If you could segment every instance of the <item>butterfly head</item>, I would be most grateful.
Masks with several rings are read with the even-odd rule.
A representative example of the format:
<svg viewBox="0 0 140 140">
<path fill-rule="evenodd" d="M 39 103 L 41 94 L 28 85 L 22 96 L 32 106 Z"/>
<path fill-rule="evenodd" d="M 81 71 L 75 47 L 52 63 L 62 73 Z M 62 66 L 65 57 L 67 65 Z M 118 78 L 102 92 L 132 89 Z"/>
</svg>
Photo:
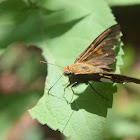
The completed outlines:
<svg viewBox="0 0 140 140">
<path fill-rule="evenodd" d="M 63 75 L 66 76 L 71 76 L 72 73 L 71 72 L 69 68 L 69 66 L 65 67 L 64 67 L 63 71 Z"/>
</svg>

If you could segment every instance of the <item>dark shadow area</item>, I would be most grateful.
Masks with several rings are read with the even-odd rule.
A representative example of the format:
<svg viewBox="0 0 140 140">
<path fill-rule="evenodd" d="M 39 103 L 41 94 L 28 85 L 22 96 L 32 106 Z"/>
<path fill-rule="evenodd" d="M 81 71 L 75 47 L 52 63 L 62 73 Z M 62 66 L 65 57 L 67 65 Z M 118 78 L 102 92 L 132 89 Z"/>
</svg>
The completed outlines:
<svg viewBox="0 0 140 140">
<path fill-rule="evenodd" d="M 108 99 L 108 100 L 105 99 L 100 96 L 94 91 L 92 90 L 90 86 L 88 86 L 84 92 L 79 94 L 74 93 L 79 96 L 78 98 L 71 103 L 71 108 L 76 111 L 78 111 L 80 109 L 85 109 L 86 111 L 91 113 L 94 114 L 104 117 L 108 116 L 107 115 L 107 109 L 112 107 L 112 102 L 113 94 L 116 90 L 116 88 L 113 89 L 112 86 L 113 88 L 112 84 L 106 83 L 100 83 L 100 85 L 99 87 L 99 83 L 94 83 L 92 84 L 95 89 L 104 97 Z M 106 90 L 110 87 L 111 90 Z M 104 93 L 106 94 L 103 94 Z"/>
<path fill-rule="evenodd" d="M 42 124 L 41 126 L 44 133 L 44 139 L 49 138 L 55 140 L 64 140 L 65 139 L 64 135 L 61 135 L 63 134 L 59 132 L 61 131 L 56 130 L 58 131 L 52 131 L 54 130 L 50 129 L 51 128 L 46 125 L 43 126 Z"/>
<path fill-rule="evenodd" d="M 125 46 L 122 47 L 128 46 L 126 45 L 129 44 L 133 46 L 137 57 L 137 62 L 140 62 L 139 51 L 140 53 L 140 45 L 139 41 L 140 35 L 139 36 L 140 30 L 140 12 L 139 8 L 140 10 L 140 5 L 136 5 L 132 6 L 127 6 L 113 7 L 112 9 L 113 13 L 115 16 L 117 21 L 121 26 L 121 30 L 123 34 L 122 39 L 123 43 L 124 41 Z"/>
</svg>

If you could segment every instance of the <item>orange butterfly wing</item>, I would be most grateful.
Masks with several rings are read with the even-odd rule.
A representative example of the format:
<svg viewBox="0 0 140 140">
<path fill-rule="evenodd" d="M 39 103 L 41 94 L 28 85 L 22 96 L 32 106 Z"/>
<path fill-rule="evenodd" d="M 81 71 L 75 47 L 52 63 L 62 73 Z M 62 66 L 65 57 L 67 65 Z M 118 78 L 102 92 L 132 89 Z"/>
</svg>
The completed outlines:
<svg viewBox="0 0 140 140">
<path fill-rule="evenodd" d="M 117 45 L 119 41 L 118 41 L 120 34 L 120 25 L 118 24 L 112 26 L 106 30 L 93 41 L 87 48 L 75 61 L 75 63 L 86 63 L 90 64 L 99 68 L 105 68 L 109 69 L 108 65 L 113 64 L 115 59 L 115 51 L 111 48 L 113 48 L 113 46 Z"/>
</svg>

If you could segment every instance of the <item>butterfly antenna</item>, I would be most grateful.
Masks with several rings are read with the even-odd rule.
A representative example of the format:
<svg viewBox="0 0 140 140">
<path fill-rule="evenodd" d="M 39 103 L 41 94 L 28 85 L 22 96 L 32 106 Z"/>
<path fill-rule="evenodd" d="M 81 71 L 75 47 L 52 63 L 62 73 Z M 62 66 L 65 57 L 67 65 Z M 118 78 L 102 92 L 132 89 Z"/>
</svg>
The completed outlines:
<svg viewBox="0 0 140 140">
<path fill-rule="evenodd" d="M 63 68 L 63 67 L 55 64 L 49 63 L 45 61 L 40 61 L 40 63 L 45 63 L 50 64 L 56 66 Z"/>
<path fill-rule="evenodd" d="M 63 73 L 58 79 L 52 86 L 48 91 L 48 95 L 50 91 L 54 86 L 61 78 L 63 75 Z"/>
</svg>

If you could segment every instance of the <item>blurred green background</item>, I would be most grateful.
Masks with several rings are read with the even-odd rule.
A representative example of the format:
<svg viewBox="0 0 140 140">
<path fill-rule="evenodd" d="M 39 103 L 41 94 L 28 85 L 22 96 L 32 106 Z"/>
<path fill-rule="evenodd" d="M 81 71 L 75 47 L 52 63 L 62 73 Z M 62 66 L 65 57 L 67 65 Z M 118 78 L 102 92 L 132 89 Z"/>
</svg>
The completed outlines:
<svg viewBox="0 0 140 140">
<path fill-rule="evenodd" d="M 10 37 L 4 38 L 5 34 L 12 33 L 11 27 L 5 28 L 4 24 L 19 23 L 25 22 L 30 17 L 31 13 L 38 8 L 32 1 L 22 1 L 14 0 L 14 2 L 6 1 L 0 1 L 0 26 L 2 26 L 0 33 L 0 91 L 0 139 L 5 140 L 61 140 L 66 139 L 60 132 L 56 132 L 50 129 L 49 127 L 40 125 L 36 120 L 32 120 L 27 110 L 35 105 L 39 99 L 43 94 L 45 79 L 47 73 L 45 64 L 40 64 L 39 62 L 44 59 L 42 55 L 42 51 L 37 46 L 33 45 L 28 45 L 19 41 L 22 37 L 28 42 L 29 33 L 26 37 L 26 31 L 21 28 L 21 32 L 25 35 L 19 35 L 19 40 L 17 37 L 17 42 L 12 42 L 8 45 L 7 40 L 10 42 Z M 118 83 L 118 92 L 114 95 L 114 99 L 113 108 L 109 109 L 109 113 L 107 119 L 107 123 L 104 129 L 104 140 L 136 140 L 140 139 L 140 85 L 129 83 L 131 84 L 119 85 Z M 140 45 L 139 41 L 140 35 L 140 1 L 133 1 L 125 0 L 119 1 L 111 1 L 107 1 L 111 8 L 113 13 L 117 21 L 121 26 L 122 31 L 123 35 L 122 40 L 125 44 L 123 47 L 125 54 L 123 57 L 124 64 L 121 68 L 122 74 L 138 78 L 140 78 Z M 41 11 L 42 12 L 49 14 L 53 11 L 47 10 L 42 8 Z M 22 11 L 23 9 L 25 10 L 22 16 L 17 14 L 16 10 Z M 30 26 L 29 28 L 37 28 Z M 13 4 L 17 4 L 14 7 Z M 34 32 L 37 34 L 37 31 Z M 26 5 L 28 2 L 28 6 Z M 15 30 L 16 32 L 16 25 Z"/>
</svg>

